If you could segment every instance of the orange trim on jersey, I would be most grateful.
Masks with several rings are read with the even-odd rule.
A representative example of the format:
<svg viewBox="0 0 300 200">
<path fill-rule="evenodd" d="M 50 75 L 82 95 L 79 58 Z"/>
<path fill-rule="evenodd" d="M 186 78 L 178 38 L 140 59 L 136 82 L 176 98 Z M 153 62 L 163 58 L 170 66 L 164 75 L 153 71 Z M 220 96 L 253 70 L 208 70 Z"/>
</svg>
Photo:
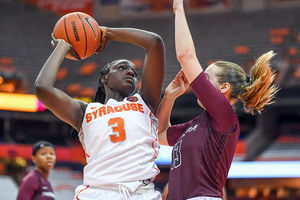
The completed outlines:
<svg viewBox="0 0 300 200">
<path fill-rule="evenodd" d="M 151 118 L 152 113 L 151 110 L 149 115 L 151 124 L 150 128 L 151 126 L 150 130 L 151 128 L 151 133 L 153 133 L 152 130 L 152 124 L 153 126 Z"/>
<path fill-rule="evenodd" d="M 85 143 L 83 143 L 84 147 L 84 151 L 86 156 L 89 157 L 90 157 L 90 155 L 86 153 L 86 147 Z"/>
<path fill-rule="evenodd" d="M 155 149 L 153 144 L 155 143 L 153 142 L 157 141 L 157 137 L 155 141 L 154 140 L 152 143 L 152 147 L 154 150 L 156 155 L 157 150 L 156 152 L 156 149 Z M 158 157 L 153 158 L 156 159 Z"/>
<path fill-rule="evenodd" d="M 87 187 L 83 189 L 80 190 L 76 196 L 76 199 L 79 200 L 80 200 L 79 197 L 78 197 L 81 192 L 85 190 L 90 186 L 88 184 Z"/>
<path fill-rule="evenodd" d="M 86 156 L 89 157 L 91 156 L 87 154 L 86 151 L 86 146 L 84 142 L 82 142 L 82 144 L 84 148 L 83 149 L 85 153 Z M 81 131 L 82 135 L 84 135 L 83 128 L 81 126 L 81 130 L 83 131 Z"/>
<path fill-rule="evenodd" d="M 155 141 L 157 141 L 157 137 L 156 140 L 152 142 L 152 148 L 154 149 L 155 153 L 154 155 L 158 154 L 157 153 L 156 149 L 155 149 L 153 144 L 154 144 Z M 154 162 L 157 157 L 158 156 L 154 156 L 154 158 L 150 160 L 150 162 Z"/>
</svg>

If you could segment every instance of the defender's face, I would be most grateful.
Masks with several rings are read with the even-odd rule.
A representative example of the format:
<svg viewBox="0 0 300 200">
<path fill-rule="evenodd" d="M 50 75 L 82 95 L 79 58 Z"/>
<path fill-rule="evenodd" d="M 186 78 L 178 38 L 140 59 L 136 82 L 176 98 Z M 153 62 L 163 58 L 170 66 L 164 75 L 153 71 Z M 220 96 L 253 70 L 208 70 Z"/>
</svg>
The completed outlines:
<svg viewBox="0 0 300 200">
<path fill-rule="evenodd" d="M 32 156 L 32 159 L 35 164 L 37 167 L 38 168 L 44 170 L 42 171 L 47 171 L 51 170 L 54 166 L 56 161 L 56 156 L 54 148 L 49 146 L 46 146 L 38 150 L 34 156 Z"/>
<path fill-rule="evenodd" d="M 205 73 L 207 76 L 210 82 L 219 90 L 220 90 L 221 86 L 221 85 L 218 81 L 216 74 L 218 72 L 221 70 L 219 67 L 213 64 L 211 64 L 205 71 Z"/>
<path fill-rule="evenodd" d="M 206 74 L 210 82 L 219 90 L 220 90 L 221 86 L 221 85 L 218 81 L 216 74 L 220 70 L 222 70 L 219 67 L 213 64 L 209 65 L 205 71 L 205 75 Z M 197 99 L 197 103 L 203 108 L 205 109 L 201 102 Z"/>
</svg>

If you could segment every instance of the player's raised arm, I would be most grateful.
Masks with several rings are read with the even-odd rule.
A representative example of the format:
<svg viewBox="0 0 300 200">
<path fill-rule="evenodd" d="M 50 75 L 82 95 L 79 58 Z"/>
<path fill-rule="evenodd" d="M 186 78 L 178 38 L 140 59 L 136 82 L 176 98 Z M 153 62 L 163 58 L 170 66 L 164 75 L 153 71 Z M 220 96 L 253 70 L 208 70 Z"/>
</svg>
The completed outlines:
<svg viewBox="0 0 300 200">
<path fill-rule="evenodd" d="M 158 135 L 160 144 L 165 145 L 169 145 L 167 141 L 167 130 L 171 125 L 170 121 L 171 113 L 175 100 L 186 91 L 189 85 L 189 84 L 183 72 L 183 70 L 180 70 L 177 74 L 173 81 L 169 84 L 165 91 L 164 97 L 162 99 L 158 108 L 157 115 L 157 119 L 159 120 L 158 129 Z"/>
<path fill-rule="evenodd" d="M 165 48 L 163 40 L 158 34 L 144 30 L 132 28 L 120 28 L 100 27 L 103 34 L 100 47 L 98 50 L 98 52 L 102 51 L 106 46 L 109 41 L 116 41 L 130 43 L 139 46 L 145 50 L 145 56 L 143 72 L 142 77 L 142 85 L 139 92 L 142 97 L 154 114 L 156 113 L 159 102 L 160 101 L 162 85 L 165 72 Z"/>
<path fill-rule="evenodd" d="M 59 68 L 67 53 L 71 51 L 72 49 L 71 45 L 63 40 L 53 38 L 54 46 L 56 46 L 52 53 L 47 60 L 38 75 L 35 82 L 34 86 L 34 90 L 37 97 L 44 105 L 58 117 L 62 120 L 69 124 L 73 127 L 78 131 L 80 128 L 82 121 L 86 104 L 84 102 L 78 101 L 73 99 L 62 91 L 54 87 L 54 86 Z"/>
<path fill-rule="evenodd" d="M 173 10 L 175 15 L 175 43 L 177 59 L 179 62 L 189 82 L 191 83 L 203 70 L 197 58 L 194 44 L 192 36 L 190 31 L 188 25 L 186 18 L 184 9 L 183 0 L 174 0 L 173 6 Z"/>
</svg>

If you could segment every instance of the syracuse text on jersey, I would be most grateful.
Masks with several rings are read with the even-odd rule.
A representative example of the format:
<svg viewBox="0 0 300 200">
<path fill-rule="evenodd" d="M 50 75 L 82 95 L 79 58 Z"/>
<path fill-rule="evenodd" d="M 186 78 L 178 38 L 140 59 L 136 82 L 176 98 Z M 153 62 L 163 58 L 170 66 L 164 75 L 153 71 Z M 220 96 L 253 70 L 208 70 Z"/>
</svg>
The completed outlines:
<svg viewBox="0 0 300 200">
<path fill-rule="evenodd" d="M 144 113 L 143 106 L 142 104 L 138 103 L 127 103 L 120 106 L 101 106 L 100 108 L 86 114 L 86 122 L 88 123 L 92 121 L 93 119 L 97 119 L 97 117 L 101 117 L 101 116 L 113 113 L 127 111 L 134 111 Z M 91 107 L 91 109 L 95 108 L 97 107 Z"/>
</svg>

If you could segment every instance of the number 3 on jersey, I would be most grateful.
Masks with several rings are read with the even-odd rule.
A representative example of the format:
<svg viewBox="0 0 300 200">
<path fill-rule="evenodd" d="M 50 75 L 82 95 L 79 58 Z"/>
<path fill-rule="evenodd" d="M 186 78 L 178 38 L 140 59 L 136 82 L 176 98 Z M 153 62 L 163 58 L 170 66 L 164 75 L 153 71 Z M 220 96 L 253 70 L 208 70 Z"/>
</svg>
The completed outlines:
<svg viewBox="0 0 300 200">
<path fill-rule="evenodd" d="M 110 134 L 110 138 L 113 143 L 120 142 L 124 141 L 126 139 L 126 135 L 124 127 L 124 120 L 122 118 L 118 117 L 117 118 L 113 118 L 108 121 L 108 125 L 112 127 L 113 134 Z"/>
<path fill-rule="evenodd" d="M 182 140 L 181 140 L 175 144 L 172 151 L 172 155 L 171 170 L 180 166 L 181 164 L 181 146 Z"/>
</svg>

